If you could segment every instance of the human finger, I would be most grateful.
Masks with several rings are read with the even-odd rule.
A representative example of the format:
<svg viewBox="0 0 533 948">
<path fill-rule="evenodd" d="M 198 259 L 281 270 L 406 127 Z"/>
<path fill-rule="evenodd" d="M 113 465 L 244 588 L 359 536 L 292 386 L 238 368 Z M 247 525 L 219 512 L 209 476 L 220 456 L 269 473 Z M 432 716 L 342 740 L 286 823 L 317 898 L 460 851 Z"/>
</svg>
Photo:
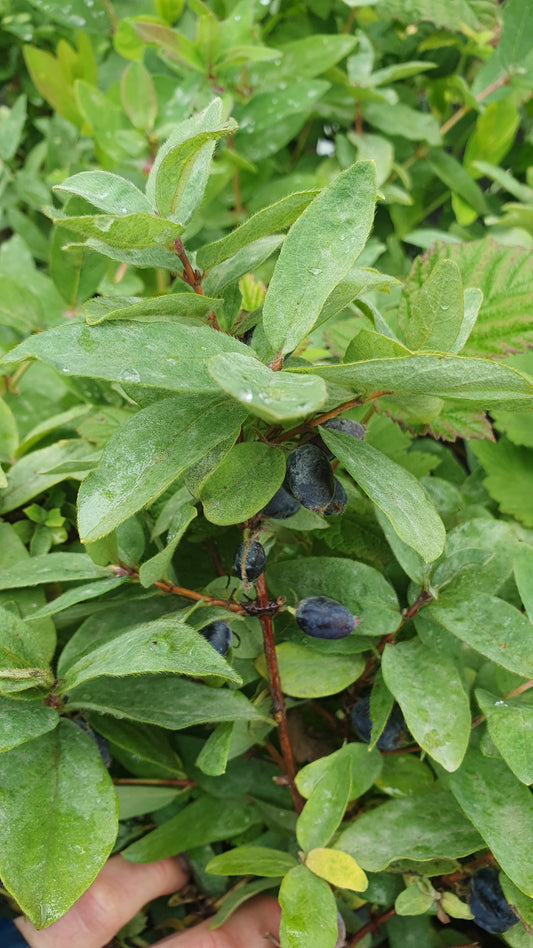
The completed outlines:
<svg viewBox="0 0 533 948">
<path fill-rule="evenodd" d="M 127 922 L 151 899 L 177 891 L 187 882 L 188 874 L 177 859 L 172 858 L 148 864 L 129 863 L 120 855 L 111 858 L 105 865 L 91 886 L 62 918 L 45 929 L 37 930 L 28 920 L 21 918 L 15 919 L 15 924 L 31 948 L 97 948 L 103 948 L 123 925 Z"/>
<path fill-rule="evenodd" d="M 157 943 L 153 948 L 266 948 L 273 943 L 267 939 L 269 934 L 277 939 L 279 931 L 280 907 L 276 899 L 263 896 L 249 901 L 232 915 L 224 925 L 217 929 L 210 931 L 209 922 L 204 922 L 184 933 L 170 936 Z"/>
</svg>

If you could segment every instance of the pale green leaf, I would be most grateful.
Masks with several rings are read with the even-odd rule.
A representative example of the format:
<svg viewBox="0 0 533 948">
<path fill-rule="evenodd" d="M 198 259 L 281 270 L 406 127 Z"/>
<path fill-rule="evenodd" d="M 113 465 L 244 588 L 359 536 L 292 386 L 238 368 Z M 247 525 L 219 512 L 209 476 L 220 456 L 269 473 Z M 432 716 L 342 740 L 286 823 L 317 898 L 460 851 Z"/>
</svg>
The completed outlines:
<svg viewBox="0 0 533 948">
<path fill-rule="evenodd" d="M 149 322 L 159 319 L 181 319 L 185 318 L 194 319 L 205 317 L 220 305 L 220 301 L 193 293 L 173 293 L 165 296 L 150 298 L 128 297 L 96 297 L 86 302 L 83 307 L 86 320 L 89 325 L 95 325 L 108 320 L 131 319 L 142 320 Z"/>
<path fill-rule="evenodd" d="M 283 245 L 263 306 L 263 322 L 266 334 L 274 350 L 284 353 L 292 350 L 311 330 L 329 294 L 353 266 L 367 240 L 373 220 L 375 197 L 375 175 L 372 162 L 359 162 L 341 174 L 319 194 L 293 225 Z"/>
<path fill-rule="evenodd" d="M 285 642 L 275 647 L 281 680 L 282 689 L 286 694 L 296 698 L 314 698 L 337 693 L 342 691 L 356 680 L 364 670 L 364 661 L 360 656 L 350 655 L 326 654 L 293 642 Z M 263 654 L 254 663 L 262 677 L 268 678 L 265 659 Z"/>
<path fill-rule="evenodd" d="M 476 697 L 487 722 L 488 731 L 491 739 L 512 771 L 523 784 L 533 784 L 533 706 L 529 695 L 519 696 L 507 699 L 501 699 L 482 689 L 476 689 Z"/>
<path fill-rule="evenodd" d="M 288 853 L 281 851 L 261 846 L 244 845 L 216 856 L 206 865 L 206 871 L 214 874 L 227 875 L 257 875 L 269 877 L 283 876 L 292 868 L 298 865 L 296 859 Z"/>
<path fill-rule="evenodd" d="M 335 900 L 330 886 L 303 865 L 291 869 L 284 878 L 279 891 L 279 900 L 282 911 L 280 927 L 280 948 L 334 948 L 337 938 L 337 912 Z"/>
<path fill-rule="evenodd" d="M 78 173 L 67 178 L 60 184 L 53 187 L 55 191 L 78 195 L 94 206 L 111 215 L 121 216 L 138 213 L 153 213 L 153 209 L 150 203 L 143 193 L 130 181 L 110 172 L 99 170 L 92 170 Z"/>
<path fill-rule="evenodd" d="M 342 821 L 351 793 L 351 770 L 346 759 L 342 755 L 336 757 L 313 789 L 298 818 L 296 826 L 296 834 L 299 845 L 305 852 L 326 846 Z"/>
<path fill-rule="evenodd" d="M 357 742 L 351 742 L 331 754 L 322 757 L 301 768 L 298 772 L 296 778 L 296 785 L 301 795 L 308 798 L 331 766 L 336 764 L 337 760 L 341 758 L 345 767 L 349 770 L 351 777 L 350 801 L 357 799 L 368 790 L 379 776 L 382 766 L 383 759 L 377 750 L 370 750 L 367 746 Z"/>
<path fill-rule="evenodd" d="M 275 372 L 251 357 L 237 354 L 213 356 L 207 363 L 208 371 L 222 389 L 247 407 L 249 412 L 262 418 L 267 421 L 274 422 L 301 417 L 311 414 L 321 407 L 326 399 L 327 392 L 325 384 L 322 380 L 299 376 L 289 372 Z"/>
<path fill-rule="evenodd" d="M 456 341 L 463 319 L 463 291 L 460 272 L 456 262 L 444 259 L 436 264 L 428 279 L 412 301 L 410 321 L 407 328 L 406 343 L 411 350 L 427 349 L 428 350 L 449 351 Z"/>
<path fill-rule="evenodd" d="M 219 724 L 211 733 L 205 742 L 195 762 L 195 766 L 199 767 L 202 772 L 211 776 L 220 776 L 226 772 L 228 758 L 234 727 L 233 722 L 225 722 Z"/>
</svg>

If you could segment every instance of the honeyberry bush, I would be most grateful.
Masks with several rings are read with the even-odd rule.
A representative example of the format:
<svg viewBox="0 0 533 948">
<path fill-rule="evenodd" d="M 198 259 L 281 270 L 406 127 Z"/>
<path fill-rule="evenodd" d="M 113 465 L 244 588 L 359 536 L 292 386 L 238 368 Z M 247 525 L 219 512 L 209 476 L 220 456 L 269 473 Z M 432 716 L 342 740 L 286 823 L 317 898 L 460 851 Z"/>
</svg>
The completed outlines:
<svg viewBox="0 0 533 948">
<path fill-rule="evenodd" d="M 67 8 L 34 0 L 2 6 L 4 106 L 0 119 L 2 213 L 0 344 L 2 349 L 0 611 L 1 810 L 0 867 L 5 911 L 24 911 L 38 927 L 50 925 L 82 894 L 113 850 L 141 863 L 186 851 L 195 881 L 185 900 L 155 901 L 118 936 L 121 946 L 145 945 L 208 914 L 216 925 L 260 890 L 280 894 L 282 948 L 331 948 L 344 942 L 340 911 L 350 945 L 533 945 L 533 703 L 533 672 L 532 342 L 531 8 L 517 0 L 460 3 L 386 0 L 365 7 L 329 0 L 297 5 L 158 0 L 135 5 L 72 2 Z M 309 598 L 317 595 L 320 619 L 354 616 L 340 637 L 301 620 Z M 297 510 L 289 518 L 264 512 L 284 483 Z M 306 457 L 296 486 L 285 464 L 295 451 Z M 496 933 L 485 897 L 501 905 L 505 931 Z M 312 495 L 317 482 L 327 487 L 327 504 Z"/>
</svg>

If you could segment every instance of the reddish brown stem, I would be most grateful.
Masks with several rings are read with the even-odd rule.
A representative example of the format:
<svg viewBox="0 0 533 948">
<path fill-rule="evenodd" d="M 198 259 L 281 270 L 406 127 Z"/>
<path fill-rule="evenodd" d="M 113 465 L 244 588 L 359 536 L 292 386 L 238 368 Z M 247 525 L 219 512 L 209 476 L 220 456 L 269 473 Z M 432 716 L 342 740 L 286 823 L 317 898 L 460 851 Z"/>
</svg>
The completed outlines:
<svg viewBox="0 0 533 948">
<path fill-rule="evenodd" d="M 202 278 L 202 274 L 198 271 L 193 269 L 188 258 L 182 242 L 179 238 L 174 241 L 174 248 L 175 252 L 183 266 L 183 272 L 182 277 L 185 283 L 190 286 L 197 295 L 205 295 L 201 286 Z M 221 330 L 214 312 L 209 312 L 208 318 L 212 327 L 218 331 Z"/>
<path fill-rule="evenodd" d="M 268 676 L 269 687 L 272 703 L 272 716 L 276 722 L 284 767 L 293 804 L 298 815 L 303 808 L 304 802 L 297 789 L 295 783 L 296 773 L 288 731 L 285 702 L 282 690 L 274 642 L 273 627 L 271 616 L 263 615 L 260 619 L 263 635 L 264 647 Z M 261 574 L 255 582 L 257 600 L 260 607 L 266 608 L 269 602 L 264 574 Z"/>
<path fill-rule="evenodd" d="M 215 598 L 168 582 L 161 581 L 157 581 L 152 584 L 158 588 L 167 593 L 181 596 L 198 602 L 202 602 L 208 606 L 217 606 L 239 615 L 248 615 L 246 609 L 240 604 L 233 601 Z M 139 573 L 128 567 L 118 565 L 113 567 L 113 570 L 117 575 L 128 576 L 134 581 L 139 581 Z"/>
<path fill-rule="evenodd" d="M 306 422 L 284 432 L 273 440 L 277 443 L 280 443 L 289 440 L 311 428 L 317 427 L 332 418 L 345 411 L 387 394 L 387 390 L 372 392 L 365 399 L 355 398 L 348 401 L 327 412 L 320 415 L 310 421 Z"/>
<path fill-rule="evenodd" d="M 372 919 L 362 927 L 348 943 L 347 948 L 352 948 L 360 942 L 361 942 L 366 935 L 372 933 L 376 933 L 382 925 L 396 914 L 395 908 L 391 907 L 380 915 Z"/>
</svg>

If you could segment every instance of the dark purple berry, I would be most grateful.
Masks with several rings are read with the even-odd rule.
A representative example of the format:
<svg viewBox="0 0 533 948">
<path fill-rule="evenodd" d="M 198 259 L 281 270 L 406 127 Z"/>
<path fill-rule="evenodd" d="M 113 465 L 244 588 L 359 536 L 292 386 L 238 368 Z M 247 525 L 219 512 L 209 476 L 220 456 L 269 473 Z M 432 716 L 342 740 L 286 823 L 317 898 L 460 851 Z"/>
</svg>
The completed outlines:
<svg viewBox="0 0 533 948">
<path fill-rule="evenodd" d="M 239 336 L 241 342 L 247 346 L 251 346 L 252 340 L 253 335 L 256 327 L 251 327 L 253 328 L 247 330 L 240 338 Z"/>
<path fill-rule="evenodd" d="M 323 452 L 315 445 L 307 443 L 294 450 L 288 455 L 286 468 L 285 489 L 305 507 L 319 513 L 323 512 L 333 498 L 334 490 L 333 474 L 329 463 Z"/>
<path fill-rule="evenodd" d="M 236 552 L 233 565 L 233 574 L 241 579 L 250 583 L 259 577 L 264 570 L 266 559 L 265 551 L 260 542 L 255 540 L 250 543 L 244 542 L 240 544 Z"/>
<path fill-rule="evenodd" d="M 295 620 L 304 633 L 313 637 L 328 639 L 339 639 L 345 637 L 351 633 L 355 626 L 356 622 L 350 610 L 339 602 L 324 596 L 311 596 L 300 601 L 295 613 Z"/>
<path fill-rule="evenodd" d="M 91 739 L 98 749 L 100 756 L 106 768 L 110 767 L 112 759 L 110 754 L 108 741 L 104 737 L 93 730 L 83 716 L 77 716 L 71 719 L 72 723 L 85 732 Z"/>
<path fill-rule="evenodd" d="M 228 624 L 222 620 L 215 620 L 199 630 L 199 634 L 203 636 L 206 640 L 220 655 L 224 656 L 230 648 L 232 640 L 232 631 Z"/>
<path fill-rule="evenodd" d="M 346 508 L 348 501 L 346 492 L 340 481 L 336 478 L 334 478 L 334 493 L 333 498 L 324 511 L 325 516 L 330 516 L 343 513 Z"/>
<path fill-rule="evenodd" d="M 394 703 L 391 713 L 377 742 L 377 747 L 381 750 L 396 750 L 408 741 L 409 733 L 402 713 L 398 704 Z M 370 700 L 368 696 L 362 698 L 353 706 L 351 714 L 352 725 L 355 732 L 364 743 L 370 743 L 373 722 L 370 716 Z"/>
<path fill-rule="evenodd" d="M 285 519 L 295 514 L 300 507 L 300 502 L 296 500 L 282 485 L 263 509 L 263 515 L 275 519 Z"/>
<path fill-rule="evenodd" d="M 365 427 L 361 424 L 348 418 L 334 417 L 325 422 L 324 427 L 330 429 L 338 431 L 349 435 L 360 440 L 364 440 L 365 432 Z"/>
<path fill-rule="evenodd" d="M 490 933 L 503 933 L 517 923 L 519 919 L 514 913 L 506 899 L 500 885 L 497 870 L 493 868 L 481 868 L 471 878 L 470 899 L 470 909 L 474 917 L 474 922 L 481 928 Z"/>
</svg>

